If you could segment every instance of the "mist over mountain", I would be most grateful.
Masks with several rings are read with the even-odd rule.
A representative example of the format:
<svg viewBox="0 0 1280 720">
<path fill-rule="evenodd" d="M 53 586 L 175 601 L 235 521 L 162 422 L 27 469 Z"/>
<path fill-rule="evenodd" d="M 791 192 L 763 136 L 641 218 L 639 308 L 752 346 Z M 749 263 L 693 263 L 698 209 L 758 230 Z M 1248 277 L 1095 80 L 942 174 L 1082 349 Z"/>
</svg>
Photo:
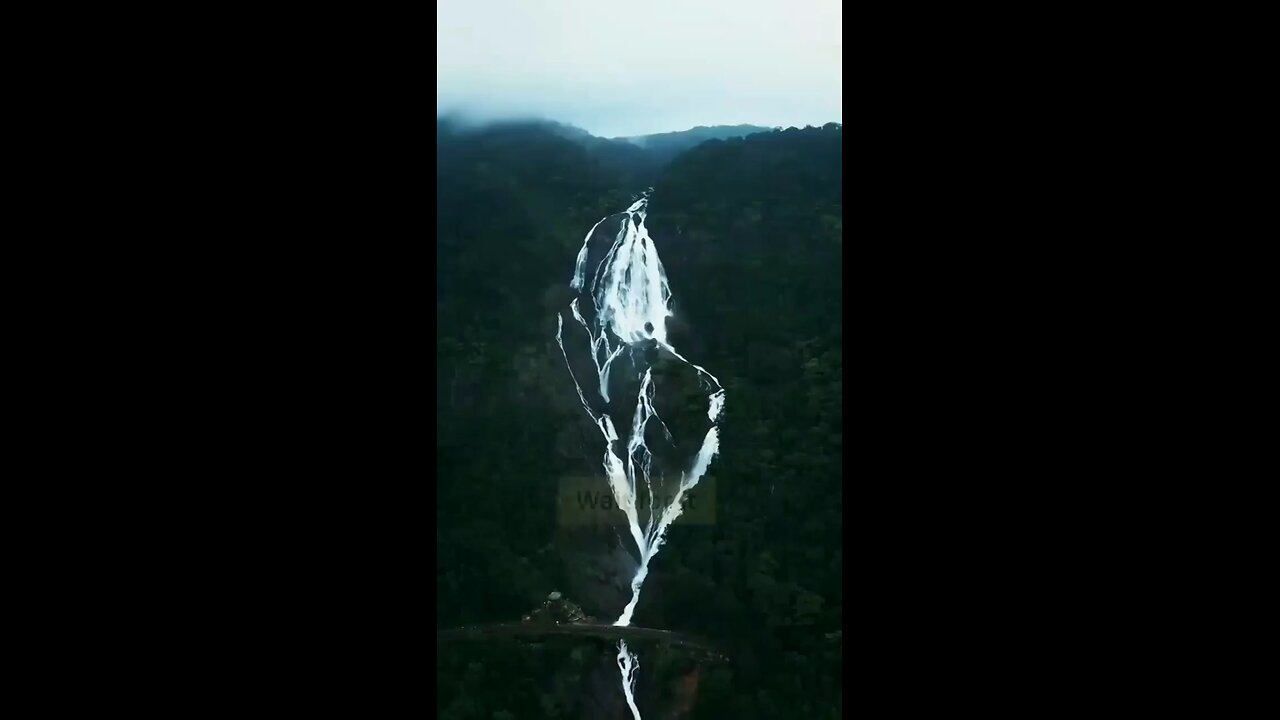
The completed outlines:
<svg viewBox="0 0 1280 720">
<path fill-rule="evenodd" d="M 841 3 L 836 0 L 697 0 L 653 0 L 642 5 L 596 0 L 555 0 L 547 3 L 522 0 L 438 0 L 437 11 L 436 105 L 440 109 L 457 109 L 488 117 L 539 116 L 568 122 L 605 138 L 629 137 L 725 123 L 788 127 L 842 120 Z"/>
</svg>

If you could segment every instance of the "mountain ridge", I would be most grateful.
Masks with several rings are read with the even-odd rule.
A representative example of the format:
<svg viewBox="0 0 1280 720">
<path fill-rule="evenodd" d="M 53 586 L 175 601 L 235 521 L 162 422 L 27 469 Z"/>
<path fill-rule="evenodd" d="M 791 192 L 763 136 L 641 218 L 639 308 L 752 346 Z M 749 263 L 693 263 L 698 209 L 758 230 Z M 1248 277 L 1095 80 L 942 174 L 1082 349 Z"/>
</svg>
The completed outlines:
<svg viewBox="0 0 1280 720">
<path fill-rule="evenodd" d="M 632 136 L 622 136 L 610 139 L 639 144 L 643 146 L 655 143 L 674 142 L 684 142 L 695 139 L 699 142 L 712 139 L 729 139 L 735 137 L 744 137 L 748 135 L 763 132 L 770 132 L 777 128 L 746 124 L 737 125 L 720 125 L 706 126 L 700 125 L 684 130 Z"/>
</svg>

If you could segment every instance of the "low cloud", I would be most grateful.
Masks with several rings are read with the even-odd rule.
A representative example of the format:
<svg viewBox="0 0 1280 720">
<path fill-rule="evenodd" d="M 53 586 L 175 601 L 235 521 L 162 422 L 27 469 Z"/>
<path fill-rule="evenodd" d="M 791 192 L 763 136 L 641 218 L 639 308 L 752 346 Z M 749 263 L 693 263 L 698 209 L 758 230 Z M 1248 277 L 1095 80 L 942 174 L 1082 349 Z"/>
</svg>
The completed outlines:
<svg viewBox="0 0 1280 720">
<path fill-rule="evenodd" d="M 481 121 L 540 117 L 569 123 L 606 137 L 665 132 L 703 125 L 747 123 L 768 126 L 815 125 L 841 121 L 841 12 L 839 0 L 657 0 L 640 4 L 607 0 L 437 0 L 437 110 Z"/>
</svg>

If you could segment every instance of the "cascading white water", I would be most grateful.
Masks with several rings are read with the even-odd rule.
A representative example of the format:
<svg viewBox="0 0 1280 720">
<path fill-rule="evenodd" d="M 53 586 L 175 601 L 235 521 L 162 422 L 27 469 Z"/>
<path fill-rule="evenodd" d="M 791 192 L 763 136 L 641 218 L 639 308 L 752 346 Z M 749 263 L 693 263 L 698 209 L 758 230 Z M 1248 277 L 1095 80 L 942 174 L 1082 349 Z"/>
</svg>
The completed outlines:
<svg viewBox="0 0 1280 720">
<path fill-rule="evenodd" d="M 671 294 L 663 267 L 645 225 L 649 191 L 626 210 L 613 241 L 594 268 L 590 268 L 592 241 L 601 225 L 616 215 L 603 218 L 589 231 L 578 254 L 571 286 L 580 293 L 569 305 L 574 319 L 586 330 L 588 346 L 597 381 L 584 387 L 574 372 L 564 342 L 564 314 L 559 312 L 556 337 L 582 402 L 605 439 L 604 472 L 617 507 L 623 512 L 638 553 L 638 567 L 631 581 L 632 596 L 614 625 L 629 626 L 650 564 L 662 545 L 667 528 L 680 516 L 685 495 L 699 483 L 718 450 L 718 421 L 724 405 L 724 391 L 716 377 L 685 359 L 667 342 L 666 319 L 672 316 L 670 305 Z M 664 504 L 655 496 L 651 474 L 653 456 L 644 437 L 650 420 L 657 420 L 669 440 L 672 435 L 655 408 L 656 384 L 646 353 L 653 346 L 696 371 L 704 389 L 709 390 L 707 416 L 711 423 L 695 456 L 681 463 L 677 485 Z M 617 404 L 611 401 L 610 381 L 631 380 L 639 383 L 628 435 L 619 437 L 618 426 L 627 427 L 622 416 L 616 424 L 610 412 L 617 412 Z M 620 640 L 618 660 L 624 694 L 635 719 L 641 718 L 633 695 L 638 660 Z M 642 479 L 650 502 L 646 520 L 642 526 L 637 500 L 638 481 Z M 636 377 L 621 379 L 610 374 L 620 362 Z M 625 461 L 617 453 L 625 443 Z M 602 246 L 597 246 L 595 255 L 601 255 Z"/>
</svg>

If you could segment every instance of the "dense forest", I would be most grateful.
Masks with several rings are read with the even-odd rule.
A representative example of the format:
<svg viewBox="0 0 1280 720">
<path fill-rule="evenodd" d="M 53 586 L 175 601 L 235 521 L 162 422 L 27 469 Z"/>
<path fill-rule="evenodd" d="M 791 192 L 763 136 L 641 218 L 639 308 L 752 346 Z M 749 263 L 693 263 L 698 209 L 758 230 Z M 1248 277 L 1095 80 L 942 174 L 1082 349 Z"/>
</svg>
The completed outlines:
<svg viewBox="0 0 1280 720">
<path fill-rule="evenodd" d="M 704 664 L 659 647 L 635 646 L 642 661 L 636 695 L 646 717 L 837 718 L 841 707 L 841 380 L 842 128 L 835 124 L 705 141 L 674 153 L 569 133 L 545 123 L 516 123 L 469 129 L 442 120 L 437 126 L 437 548 L 437 628 L 518 621 L 554 591 L 566 592 L 592 617 L 616 618 L 628 577 L 617 577 L 619 542 L 610 534 L 558 523 L 556 495 L 565 479 L 600 475 L 601 438 L 582 410 L 555 339 L 556 313 L 566 306 L 574 260 L 588 230 L 603 217 L 620 212 L 646 187 L 653 187 L 648 224 L 668 274 L 675 301 L 670 340 L 684 355 L 715 373 L 727 392 L 719 455 L 704 482 L 714 487 L 714 521 L 674 526 L 653 565 L 635 614 L 636 624 L 707 638 L 730 660 Z M 440 645 L 437 651 L 439 711 L 443 718 L 631 717 L 611 699 L 621 697 L 610 642 L 560 639 L 537 643 L 513 641 Z"/>
</svg>

